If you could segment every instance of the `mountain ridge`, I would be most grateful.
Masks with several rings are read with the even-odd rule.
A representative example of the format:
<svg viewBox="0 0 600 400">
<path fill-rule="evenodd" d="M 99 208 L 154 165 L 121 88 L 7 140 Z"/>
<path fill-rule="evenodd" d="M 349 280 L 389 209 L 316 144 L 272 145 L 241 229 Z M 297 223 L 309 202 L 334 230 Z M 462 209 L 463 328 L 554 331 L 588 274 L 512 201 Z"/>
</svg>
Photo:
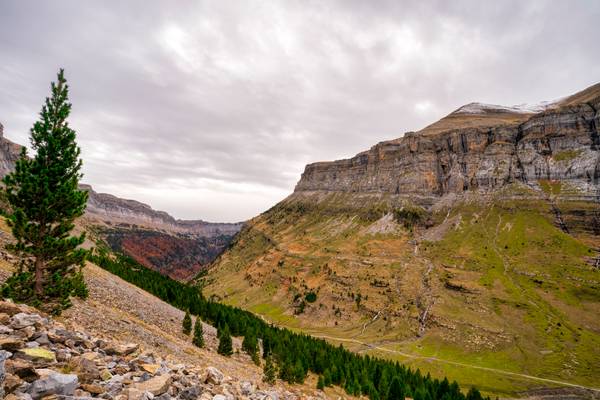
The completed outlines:
<svg viewBox="0 0 600 400">
<path fill-rule="evenodd" d="M 515 181 L 527 182 L 542 179 L 568 179 L 587 196 L 596 197 L 600 191 L 598 180 L 600 176 L 600 141 L 598 130 L 600 123 L 600 83 L 569 96 L 539 113 L 510 112 L 505 109 L 482 114 L 460 113 L 462 107 L 418 132 L 407 132 L 403 137 L 378 143 L 370 149 L 348 159 L 308 164 L 293 192 L 314 191 L 371 192 L 413 196 L 428 196 L 430 201 L 449 193 L 461 193 L 472 189 L 492 190 Z"/>
<path fill-rule="evenodd" d="M 600 217 L 599 196 L 600 144 L 598 140 L 600 84 L 563 99 L 540 113 L 509 112 L 492 107 L 492 112 L 463 114 L 454 112 L 417 132 L 408 132 L 404 137 L 379 143 L 349 159 L 308 164 L 292 195 L 247 223 L 228 249 L 213 262 L 207 275 L 199 278 L 205 292 L 227 303 L 256 312 L 271 322 L 333 340 L 345 337 L 344 345 L 363 353 L 391 357 L 435 376 L 447 376 L 465 384 L 474 384 L 492 396 L 513 397 L 532 390 L 549 390 L 556 385 L 494 374 L 485 367 L 595 387 L 600 357 L 593 349 L 600 345 L 600 327 L 595 317 L 600 310 Z"/>
</svg>

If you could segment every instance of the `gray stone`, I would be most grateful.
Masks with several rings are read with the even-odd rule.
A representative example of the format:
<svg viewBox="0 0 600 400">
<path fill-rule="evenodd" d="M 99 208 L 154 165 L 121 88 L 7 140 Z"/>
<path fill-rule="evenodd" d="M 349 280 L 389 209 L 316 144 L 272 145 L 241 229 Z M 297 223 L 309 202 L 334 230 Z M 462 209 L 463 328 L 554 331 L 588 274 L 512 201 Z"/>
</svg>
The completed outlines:
<svg viewBox="0 0 600 400">
<path fill-rule="evenodd" d="M 0 334 L 7 334 L 5 335 L 11 334 L 14 330 L 11 328 L 5 325 L 0 325 Z"/>
<path fill-rule="evenodd" d="M 35 338 L 35 342 L 36 342 L 41 345 L 49 345 L 50 343 L 50 341 L 47 334 L 45 333 L 43 333 L 41 334 Z"/>
<path fill-rule="evenodd" d="M 247 396 L 251 395 L 254 391 L 254 388 L 251 382 L 245 381 L 244 381 L 240 383 L 240 390 L 242 394 L 242 395 Z"/>
<path fill-rule="evenodd" d="M 201 395 L 203 391 L 201 386 L 197 385 L 196 385 L 189 387 L 181 391 L 178 396 L 178 399 L 183 400 L 195 400 Z"/>
<path fill-rule="evenodd" d="M 6 375 L 5 366 L 5 361 L 12 356 L 12 353 L 2 350 L 0 350 L 0 398 L 4 398 L 4 392 L 3 388 Z"/>
<path fill-rule="evenodd" d="M 219 385 L 223 382 L 224 378 L 224 376 L 222 372 L 217 369 L 213 367 L 208 367 L 206 373 L 207 373 L 206 377 L 205 382 L 210 383 L 217 385 Z"/>
<path fill-rule="evenodd" d="M 28 391 L 29 394 L 36 400 L 48 395 L 57 395 L 72 396 L 78 385 L 78 379 L 77 375 L 69 374 L 53 373 L 46 377 L 33 382 Z"/>
<path fill-rule="evenodd" d="M 44 319 L 40 315 L 36 314 L 31 314 L 19 313 L 12 316 L 10 326 L 14 329 L 21 329 L 29 326 L 38 325 L 38 326 L 44 323 Z"/>
</svg>

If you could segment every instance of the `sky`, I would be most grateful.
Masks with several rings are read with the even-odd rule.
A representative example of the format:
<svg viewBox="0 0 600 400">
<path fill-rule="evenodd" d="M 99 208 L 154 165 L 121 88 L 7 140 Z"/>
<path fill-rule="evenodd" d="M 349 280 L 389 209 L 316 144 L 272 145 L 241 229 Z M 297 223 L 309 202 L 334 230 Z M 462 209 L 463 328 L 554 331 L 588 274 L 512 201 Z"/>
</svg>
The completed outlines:
<svg viewBox="0 0 600 400">
<path fill-rule="evenodd" d="M 600 81 L 600 2 L 591 0 L 555 1 L 331 1 L 79 1 L 0 0 L 0 122 L 8 139 L 27 145 L 28 135 L 59 68 L 65 68 L 73 106 L 69 124 L 76 130 L 82 151 L 84 180 L 99 191 L 145 202 L 178 218 L 226 222 L 246 220 L 263 212 L 291 193 L 307 163 L 351 157 L 381 141 L 396 138 L 430 124 L 464 104 L 475 101 L 506 105 L 537 102 L 566 96 Z"/>
</svg>

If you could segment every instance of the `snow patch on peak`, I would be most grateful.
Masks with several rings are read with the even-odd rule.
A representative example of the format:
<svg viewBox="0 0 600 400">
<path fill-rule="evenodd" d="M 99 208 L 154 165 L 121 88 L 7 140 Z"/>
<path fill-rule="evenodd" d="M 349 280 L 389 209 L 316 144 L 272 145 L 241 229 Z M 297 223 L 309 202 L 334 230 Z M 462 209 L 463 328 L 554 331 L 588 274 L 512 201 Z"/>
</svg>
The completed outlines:
<svg viewBox="0 0 600 400">
<path fill-rule="evenodd" d="M 552 101 L 545 101 L 534 104 L 522 104 L 511 106 L 505 106 L 475 102 L 465 105 L 456 110 L 453 114 L 476 114 L 499 113 L 533 114 L 542 112 L 557 105 L 563 98 Z"/>
</svg>

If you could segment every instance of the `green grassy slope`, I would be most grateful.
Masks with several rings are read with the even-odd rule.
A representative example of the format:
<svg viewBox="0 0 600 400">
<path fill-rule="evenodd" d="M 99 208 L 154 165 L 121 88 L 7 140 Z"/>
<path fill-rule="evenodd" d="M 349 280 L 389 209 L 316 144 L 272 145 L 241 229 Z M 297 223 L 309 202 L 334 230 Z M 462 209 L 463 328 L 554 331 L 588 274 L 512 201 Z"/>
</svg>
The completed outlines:
<svg viewBox="0 0 600 400">
<path fill-rule="evenodd" d="M 438 376 L 447 375 L 465 385 L 476 385 L 492 395 L 514 395 L 529 389 L 562 385 L 509 373 L 539 377 L 593 387 L 600 379 L 600 320 L 600 273 L 586 261 L 596 255 L 597 238 L 590 234 L 573 236 L 556 227 L 549 203 L 545 200 L 509 200 L 489 199 L 484 202 L 466 202 L 425 215 L 416 226 L 394 218 L 394 212 L 408 205 L 393 197 L 355 197 L 339 195 L 294 196 L 253 220 L 228 251 L 219 258 L 204 281 L 205 293 L 217 296 L 225 302 L 251 310 L 278 324 L 345 342 L 353 350 L 394 357 Z M 315 302 L 307 302 L 305 296 L 312 291 L 318 296 Z"/>
</svg>

